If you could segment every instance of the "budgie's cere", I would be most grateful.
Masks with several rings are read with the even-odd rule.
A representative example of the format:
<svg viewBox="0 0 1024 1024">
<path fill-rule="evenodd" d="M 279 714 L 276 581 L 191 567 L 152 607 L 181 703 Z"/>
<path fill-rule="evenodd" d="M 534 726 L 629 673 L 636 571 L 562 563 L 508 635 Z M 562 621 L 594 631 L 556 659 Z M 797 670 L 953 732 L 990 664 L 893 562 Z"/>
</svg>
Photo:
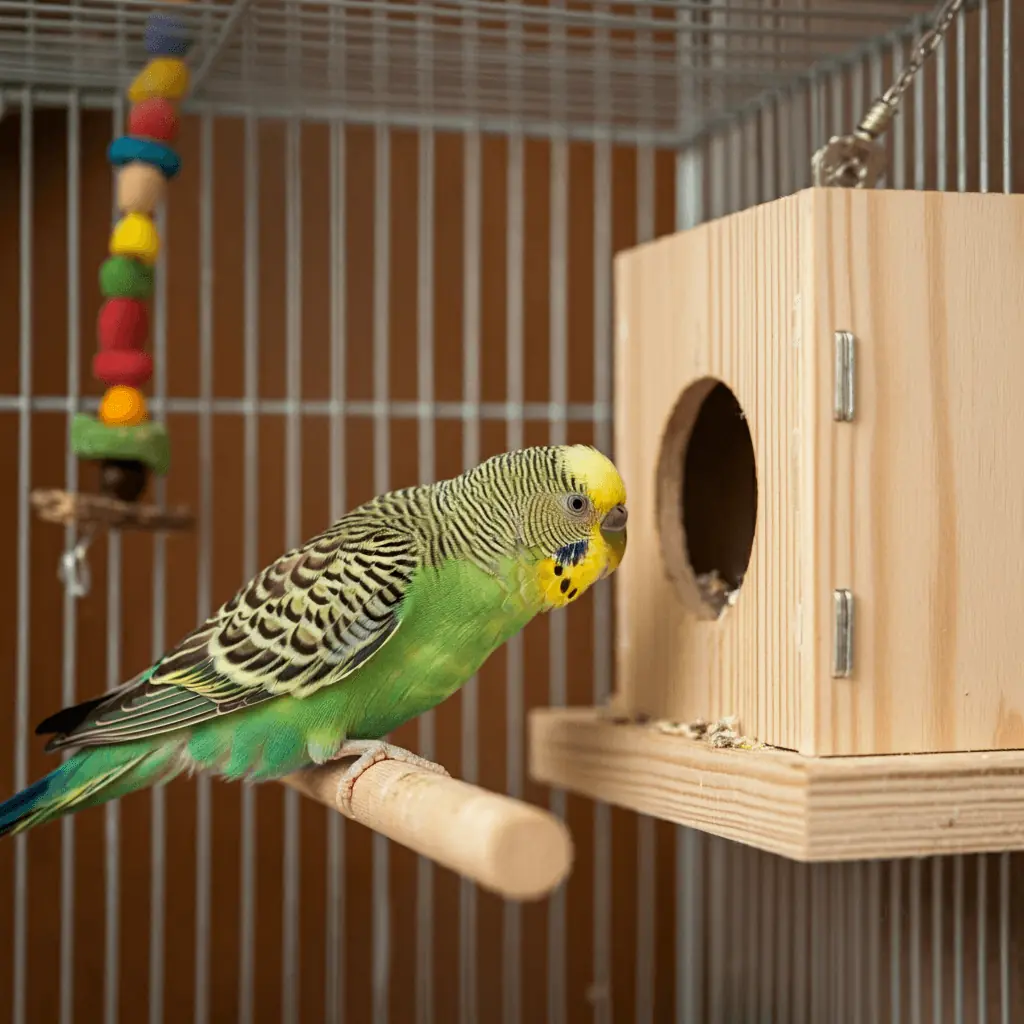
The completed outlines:
<svg viewBox="0 0 1024 1024">
<path fill-rule="evenodd" d="M 0 806 L 0 835 L 16 832 L 194 770 L 206 770 L 230 779 L 276 779 L 318 762 L 360 755 L 345 775 L 344 797 L 370 763 L 388 756 L 445 770 L 378 739 L 452 695 L 496 649 L 537 614 L 567 604 L 618 566 L 626 545 L 626 488 L 612 463 L 592 447 L 536 447 L 496 456 L 455 479 L 385 494 L 352 511 L 302 547 L 282 555 L 160 661 L 114 692 L 56 713 L 36 729 L 53 735 L 46 749 L 81 748 L 61 766 Z"/>
</svg>

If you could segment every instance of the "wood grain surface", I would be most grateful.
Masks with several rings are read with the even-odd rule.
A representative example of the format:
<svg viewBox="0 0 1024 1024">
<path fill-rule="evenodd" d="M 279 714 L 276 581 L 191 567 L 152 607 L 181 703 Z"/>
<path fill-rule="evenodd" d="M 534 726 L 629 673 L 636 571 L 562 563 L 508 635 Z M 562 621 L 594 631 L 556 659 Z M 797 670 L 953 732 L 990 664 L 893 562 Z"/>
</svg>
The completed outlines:
<svg viewBox="0 0 1024 1024">
<path fill-rule="evenodd" d="M 593 709 L 538 709 L 531 713 L 531 772 L 536 780 L 801 861 L 848 861 L 1024 849 L 1024 751 L 1006 751 L 892 756 L 810 757 L 773 749 L 716 749 L 706 742 L 667 734 L 652 727 L 611 722 Z"/>
<path fill-rule="evenodd" d="M 636 710 L 676 718 L 739 716 L 745 731 L 769 743 L 811 754 L 896 753 L 1015 748 L 1024 745 L 1024 674 L 1018 636 L 1024 610 L 1024 464 L 1015 453 L 1024 425 L 1019 389 L 1024 363 L 1016 327 L 1024 318 L 1024 197 L 881 191 L 808 190 L 620 255 L 617 259 L 619 376 L 618 453 L 637 513 L 631 523 L 630 554 L 621 571 L 619 677 L 627 703 Z M 706 391 L 709 378 L 729 385 L 750 431 L 757 469 L 757 516 L 752 554 L 736 602 L 718 618 L 702 614 L 682 518 L 682 460 L 695 425 L 693 393 Z M 852 424 L 832 420 L 835 330 L 851 330 L 857 339 L 856 412 Z M 850 678 L 832 679 L 832 591 L 849 587 L 855 599 L 854 670 Z M 711 486 L 688 495 L 722 531 L 742 534 L 747 497 Z"/>
</svg>

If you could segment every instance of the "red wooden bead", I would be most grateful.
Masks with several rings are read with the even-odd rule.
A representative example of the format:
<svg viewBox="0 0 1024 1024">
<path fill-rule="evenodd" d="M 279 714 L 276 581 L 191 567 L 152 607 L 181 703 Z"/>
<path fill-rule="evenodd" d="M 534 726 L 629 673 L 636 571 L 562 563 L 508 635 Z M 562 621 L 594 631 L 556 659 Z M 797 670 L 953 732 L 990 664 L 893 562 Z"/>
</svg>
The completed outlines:
<svg viewBox="0 0 1024 1024">
<path fill-rule="evenodd" d="M 151 356 L 146 352 L 135 350 L 110 350 L 97 353 L 93 360 L 93 376 L 109 387 L 124 385 L 135 388 L 142 387 L 152 376 L 153 364 Z"/>
<path fill-rule="evenodd" d="M 178 134 L 178 118 L 174 106 L 169 100 L 159 97 L 144 100 L 132 107 L 128 118 L 127 135 L 146 138 L 166 143 L 172 143 Z"/>
<path fill-rule="evenodd" d="M 99 346 L 102 351 L 118 351 L 142 348 L 147 339 L 149 328 L 147 304 L 135 299 L 125 298 L 111 298 L 106 301 L 100 311 L 97 324 L 97 331 Z"/>
</svg>

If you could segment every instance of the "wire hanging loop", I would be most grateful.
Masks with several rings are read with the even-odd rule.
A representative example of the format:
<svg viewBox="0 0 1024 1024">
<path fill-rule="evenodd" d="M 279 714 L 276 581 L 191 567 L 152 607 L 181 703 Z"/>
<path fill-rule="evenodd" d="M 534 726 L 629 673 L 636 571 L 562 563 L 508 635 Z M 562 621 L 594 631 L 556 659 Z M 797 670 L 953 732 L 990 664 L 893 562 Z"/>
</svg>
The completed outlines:
<svg viewBox="0 0 1024 1024">
<path fill-rule="evenodd" d="M 844 136 L 834 136 L 813 155 L 812 163 L 814 185 L 828 187 L 873 188 L 885 169 L 885 152 L 879 140 L 894 119 L 903 96 L 928 59 L 939 47 L 964 5 L 964 0 L 946 0 L 938 9 L 933 25 L 921 37 L 913 51 L 907 66 L 888 89 L 872 105 L 852 134 Z"/>
<path fill-rule="evenodd" d="M 86 596 L 91 588 L 91 572 L 86 555 L 94 535 L 94 531 L 91 527 L 86 529 L 73 546 L 62 554 L 58 571 L 58 576 L 68 594 L 77 599 Z"/>
</svg>

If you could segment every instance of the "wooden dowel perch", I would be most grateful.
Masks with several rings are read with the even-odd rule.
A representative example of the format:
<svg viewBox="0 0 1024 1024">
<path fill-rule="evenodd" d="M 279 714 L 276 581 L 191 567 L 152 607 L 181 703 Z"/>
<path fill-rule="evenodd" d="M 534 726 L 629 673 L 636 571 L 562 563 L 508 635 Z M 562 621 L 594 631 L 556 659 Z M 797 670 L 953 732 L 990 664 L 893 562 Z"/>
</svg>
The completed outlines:
<svg viewBox="0 0 1024 1024">
<path fill-rule="evenodd" d="M 59 490 L 36 490 L 31 493 L 31 504 L 42 521 L 60 524 L 77 523 L 81 526 L 93 525 L 113 529 L 161 531 L 190 529 L 193 525 L 195 517 L 186 507 L 165 508 L 140 502 L 128 502 L 103 495 L 67 492 Z"/>
<path fill-rule="evenodd" d="M 352 819 L 506 898 L 516 900 L 535 900 L 549 895 L 568 875 L 573 859 L 573 844 L 565 824 L 548 812 L 521 801 L 399 761 L 385 760 L 370 766 L 355 782 L 352 792 Z M 284 778 L 285 784 L 339 812 L 338 781 L 350 763 L 342 762 L 309 769 Z"/>
</svg>

